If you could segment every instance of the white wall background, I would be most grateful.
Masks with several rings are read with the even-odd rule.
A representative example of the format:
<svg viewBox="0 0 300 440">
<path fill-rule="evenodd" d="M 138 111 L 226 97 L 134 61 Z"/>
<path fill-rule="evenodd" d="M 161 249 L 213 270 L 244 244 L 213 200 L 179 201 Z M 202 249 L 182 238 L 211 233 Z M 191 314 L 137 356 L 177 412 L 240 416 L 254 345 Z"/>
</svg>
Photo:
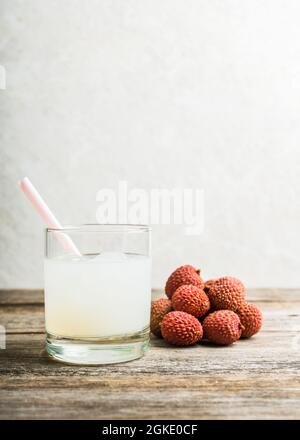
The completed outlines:
<svg viewBox="0 0 300 440">
<path fill-rule="evenodd" d="M 57 0 L 1 0 L 0 23 L 0 62 L 7 72 L 7 89 L 0 91 L 0 146 L 1 150 L 0 185 L 0 287 L 41 287 L 42 283 L 43 232 L 41 222 L 18 190 L 17 180 L 24 175 L 29 175 L 64 223 L 95 222 L 97 189 L 116 186 L 120 179 L 128 180 L 130 187 L 149 188 L 197 187 L 205 189 L 205 233 L 200 237 L 186 237 L 181 227 L 155 227 L 153 241 L 154 272 L 153 286 L 162 286 L 169 271 L 181 263 L 189 262 L 203 267 L 205 277 L 227 274 L 237 275 L 250 286 L 300 286 L 300 201 L 300 2 L 296 0 Z"/>
</svg>

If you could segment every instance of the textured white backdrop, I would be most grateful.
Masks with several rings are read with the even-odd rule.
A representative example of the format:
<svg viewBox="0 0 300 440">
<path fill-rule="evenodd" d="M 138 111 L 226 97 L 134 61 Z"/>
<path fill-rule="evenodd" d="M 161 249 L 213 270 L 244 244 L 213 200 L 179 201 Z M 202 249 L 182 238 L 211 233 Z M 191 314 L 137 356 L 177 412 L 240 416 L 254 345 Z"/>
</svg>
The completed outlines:
<svg viewBox="0 0 300 440">
<path fill-rule="evenodd" d="M 0 62 L 7 72 L 7 90 L 0 90 L 0 146 L 1 150 L 0 187 L 0 287 L 42 287 L 43 233 L 41 223 L 19 191 L 16 182 L 23 175 L 31 176 L 63 223 L 95 221 L 97 190 L 103 187 L 115 187 L 119 180 L 127 180 L 131 187 L 152 188 L 197 187 L 205 189 L 205 233 L 200 237 L 185 237 L 181 227 L 155 227 L 153 239 L 153 286 L 162 286 L 169 270 L 184 262 L 194 263 L 203 268 L 205 278 L 227 273 L 240 277 L 250 286 L 300 286 L 299 186 L 300 182 L 300 2 L 296 0 L 125 0 L 25 0 L 1 0 L 0 21 Z"/>
</svg>

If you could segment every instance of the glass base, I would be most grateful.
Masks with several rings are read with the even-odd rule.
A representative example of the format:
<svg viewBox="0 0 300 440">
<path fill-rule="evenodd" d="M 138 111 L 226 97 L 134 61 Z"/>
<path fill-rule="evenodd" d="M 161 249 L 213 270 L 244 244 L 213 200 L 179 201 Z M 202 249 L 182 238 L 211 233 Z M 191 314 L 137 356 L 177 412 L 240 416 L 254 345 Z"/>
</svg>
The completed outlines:
<svg viewBox="0 0 300 440">
<path fill-rule="evenodd" d="M 147 350 L 149 345 L 149 329 L 133 335 L 127 335 L 120 338 L 104 338 L 100 339 L 96 338 L 75 339 L 58 337 L 47 333 L 46 342 L 46 350 L 50 358 L 67 364 L 88 365 L 99 365 L 119 363 L 130 361 L 142 357 Z"/>
</svg>

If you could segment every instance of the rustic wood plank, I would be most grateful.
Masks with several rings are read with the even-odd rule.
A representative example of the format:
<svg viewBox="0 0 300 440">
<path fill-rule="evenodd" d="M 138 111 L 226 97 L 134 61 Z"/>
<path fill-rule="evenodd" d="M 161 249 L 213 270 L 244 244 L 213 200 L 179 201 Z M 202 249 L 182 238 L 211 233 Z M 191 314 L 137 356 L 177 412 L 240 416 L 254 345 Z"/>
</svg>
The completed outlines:
<svg viewBox="0 0 300 440">
<path fill-rule="evenodd" d="M 27 418 L 116 418 L 187 418 L 296 418 L 300 416 L 300 386 L 299 379 L 300 355 L 298 349 L 291 350 L 293 339 L 298 337 L 297 332 L 278 336 L 274 342 L 272 333 L 262 333 L 251 340 L 246 340 L 228 347 L 217 347 L 206 345 L 199 345 L 185 349 L 168 347 L 162 340 L 153 339 L 151 349 L 144 358 L 125 364 L 97 367 L 76 367 L 49 361 L 43 349 L 44 341 L 43 335 L 12 335 L 8 338 L 7 347 L 8 354 L 0 365 L 0 417 Z"/>
<path fill-rule="evenodd" d="M 247 289 L 247 296 L 251 302 L 255 302 L 259 301 L 262 302 L 279 302 L 283 303 L 288 302 L 300 302 L 300 289 L 296 289 L 270 288 L 258 288 L 254 289 Z"/>
<path fill-rule="evenodd" d="M 3 305 L 24 305 L 43 304 L 44 301 L 43 290 L 39 289 L 34 290 L 24 289 L 0 289 L 0 307 Z M 263 288 L 259 289 L 247 289 L 247 294 L 250 301 L 271 302 L 300 302 L 300 289 L 270 289 Z M 153 299 L 158 298 L 165 295 L 163 289 L 152 289 L 152 295 Z"/>
<path fill-rule="evenodd" d="M 279 380 L 277 376 L 272 374 L 257 381 L 258 377 L 247 374 L 242 374 L 232 377 L 222 377 L 217 380 L 213 378 L 200 377 L 193 381 L 193 386 L 191 390 L 189 378 L 179 375 L 175 377 L 153 376 L 148 382 L 144 376 L 123 377 L 117 380 L 113 378 L 93 380 L 67 379 L 67 387 L 60 381 L 52 380 L 53 386 L 45 390 L 44 381 L 37 381 L 32 389 L 31 382 L 21 388 L 3 389 L 2 393 L 7 393 L 6 405 L 1 404 L 1 418 L 21 419 L 25 418 L 36 419 L 68 418 L 73 419 L 83 418 L 88 419 L 167 419 L 171 418 L 180 419 L 274 419 L 290 419 L 299 418 L 300 413 L 299 408 L 300 393 L 299 388 L 295 388 L 292 381 L 284 378 L 278 381 L 278 389 L 274 389 L 274 382 Z"/>
<path fill-rule="evenodd" d="M 269 290 L 252 291 L 251 299 L 255 298 L 263 310 L 265 321 L 262 332 L 248 340 L 242 340 L 229 347 L 216 347 L 206 343 L 184 348 L 169 347 L 163 340 L 153 338 L 149 352 L 141 359 L 125 364 L 92 367 L 63 365 L 49 360 L 44 350 L 43 292 L 0 291 L 0 324 L 7 327 L 7 349 L 0 351 L 0 418 L 21 419 L 25 418 L 62 419 L 71 418 L 166 419 L 170 418 L 189 419 L 296 419 L 300 417 L 300 381 L 299 377 L 300 363 L 300 318 L 299 290 Z"/>
<path fill-rule="evenodd" d="M 300 365 L 300 342 L 299 333 L 291 331 L 283 334 L 274 334 L 270 332 L 262 332 L 258 335 L 248 340 L 242 340 L 228 347 L 219 347 L 205 343 L 200 344 L 190 347 L 182 348 L 170 347 L 163 340 L 152 337 L 151 348 L 147 354 L 141 359 L 127 363 L 104 366 L 89 367 L 85 366 L 72 366 L 50 361 L 44 351 L 44 335 L 7 335 L 7 350 L 0 350 L 0 375 L 2 380 L 4 376 L 21 377 L 41 376 L 45 377 L 53 375 L 67 377 L 71 371 L 72 376 L 83 376 L 109 374 L 157 374 L 172 375 L 176 372 L 192 376 L 202 373 L 216 375 L 232 371 L 238 371 L 243 372 L 245 367 L 250 371 L 262 373 L 288 368 L 290 372 L 298 372 Z"/>
<path fill-rule="evenodd" d="M 2 308 L 0 306 L 0 324 L 5 327 L 7 334 L 20 333 L 45 333 L 44 316 L 44 308 L 43 304 L 31 304 L 26 306 L 20 305 L 8 305 Z"/>
<path fill-rule="evenodd" d="M 6 305 L 3 307 L 0 306 L 0 324 L 5 326 L 7 334 L 20 333 L 44 333 L 45 329 L 44 320 L 44 306 L 42 302 L 41 304 L 28 304 L 24 305 L 20 304 Z M 265 318 L 264 321 L 264 330 L 278 332 L 288 329 L 293 328 L 294 331 L 300 331 L 300 303 L 296 302 L 284 302 L 286 303 L 276 302 L 271 303 L 263 301 L 264 302 L 257 301 L 256 303 L 262 310 Z"/>
<path fill-rule="evenodd" d="M 0 289 L 0 306 L 11 305 L 24 305 L 43 304 L 44 298 L 43 290 L 39 289 Z"/>
</svg>

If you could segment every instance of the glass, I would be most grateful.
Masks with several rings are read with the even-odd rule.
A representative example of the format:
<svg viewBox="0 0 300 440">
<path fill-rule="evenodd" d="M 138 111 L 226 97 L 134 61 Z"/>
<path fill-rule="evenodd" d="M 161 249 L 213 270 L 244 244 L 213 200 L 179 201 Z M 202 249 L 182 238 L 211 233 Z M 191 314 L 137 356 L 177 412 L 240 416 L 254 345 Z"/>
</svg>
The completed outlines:
<svg viewBox="0 0 300 440">
<path fill-rule="evenodd" d="M 46 230 L 46 240 L 44 269 L 45 281 L 45 301 L 46 349 L 51 358 L 64 362 L 78 364 L 105 364 L 129 361 L 141 357 L 148 348 L 151 299 L 151 277 L 150 230 L 149 226 L 131 225 L 80 225 Z M 80 251 L 78 256 L 70 248 L 70 243 Z"/>
</svg>

